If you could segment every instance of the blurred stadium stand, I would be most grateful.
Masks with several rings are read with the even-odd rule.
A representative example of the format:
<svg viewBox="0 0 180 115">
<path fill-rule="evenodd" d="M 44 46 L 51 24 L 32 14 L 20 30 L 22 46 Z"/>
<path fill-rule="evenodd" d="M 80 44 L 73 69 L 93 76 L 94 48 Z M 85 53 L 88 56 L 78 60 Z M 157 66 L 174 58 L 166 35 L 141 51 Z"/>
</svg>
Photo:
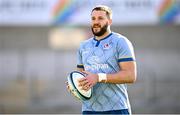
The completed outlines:
<svg viewBox="0 0 180 115">
<path fill-rule="evenodd" d="M 48 36 L 53 27 L 1 27 L 0 30 L 0 99 L 0 113 L 80 113 L 81 107 L 79 101 L 74 99 L 67 91 L 65 83 L 67 74 L 76 68 L 76 48 L 72 49 L 66 49 L 52 50 L 48 44 Z M 138 69 L 138 78 L 136 83 L 129 86 L 129 94 L 131 101 L 133 113 L 179 113 L 180 102 L 179 104 L 180 96 L 179 84 L 180 80 L 179 76 L 180 74 L 180 66 L 177 59 L 180 59 L 179 47 L 180 41 L 179 39 L 180 33 L 179 34 L 180 26 L 139 26 L 117 27 L 113 26 L 111 30 L 121 33 L 129 38 L 134 45 L 136 54 Z M 84 30 L 89 31 L 89 27 L 78 27 Z M 69 41 L 70 45 L 71 41 Z"/>
</svg>

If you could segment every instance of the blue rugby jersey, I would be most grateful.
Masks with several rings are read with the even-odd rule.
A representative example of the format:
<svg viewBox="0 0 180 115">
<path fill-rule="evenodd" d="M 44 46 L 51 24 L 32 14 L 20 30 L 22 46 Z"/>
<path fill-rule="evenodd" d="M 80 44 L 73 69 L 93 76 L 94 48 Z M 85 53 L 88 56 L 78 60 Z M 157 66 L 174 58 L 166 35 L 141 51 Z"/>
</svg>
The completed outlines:
<svg viewBox="0 0 180 115">
<path fill-rule="evenodd" d="M 78 60 L 77 67 L 79 68 L 83 68 L 87 71 L 97 74 L 98 73 L 106 73 L 108 74 L 115 73 L 121 70 L 119 66 L 119 63 L 129 61 L 134 61 L 135 59 L 133 48 L 133 47 L 130 41 L 125 37 L 117 33 L 111 32 L 108 36 L 104 38 L 99 41 L 94 38 L 91 38 L 81 43 L 77 56 L 78 56 Z M 119 84 L 101 83 L 97 83 L 93 88 L 93 93 L 91 99 L 82 102 L 82 111 L 107 111 L 114 110 L 129 109 L 129 111 L 131 111 L 127 90 L 127 85 L 125 84 Z"/>
</svg>

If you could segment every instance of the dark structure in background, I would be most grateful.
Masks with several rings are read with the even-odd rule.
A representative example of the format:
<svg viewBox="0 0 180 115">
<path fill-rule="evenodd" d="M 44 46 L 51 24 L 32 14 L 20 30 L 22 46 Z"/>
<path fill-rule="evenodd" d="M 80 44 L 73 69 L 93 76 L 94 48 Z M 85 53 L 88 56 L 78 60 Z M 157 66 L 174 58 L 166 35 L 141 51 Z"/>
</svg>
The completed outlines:
<svg viewBox="0 0 180 115">
<path fill-rule="evenodd" d="M 69 49 L 61 49 L 55 50 L 49 47 L 49 34 L 53 27 L 1 27 L 0 30 L 0 113 L 80 113 L 80 104 L 78 100 L 76 100 L 67 92 L 65 83 L 67 74 L 76 68 L 76 47 Z M 112 30 L 123 34 L 129 38 L 134 45 L 135 49 L 138 67 L 138 74 L 137 83 L 128 86 L 129 90 L 133 113 L 180 113 L 180 103 L 177 102 L 180 100 L 180 91 L 179 87 L 180 77 L 179 79 L 180 71 L 180 66 L 178 62 L 180 58 L 180 52 L 179 54 L 180 44 L 179 34 L 180 26 L 119 26 L 117 27 L 113 26 Z M 89 27 L 77 27 L 87 32 L 87 36 L 89 36 L 88 31 L 90 31 Z"/>
</svg>

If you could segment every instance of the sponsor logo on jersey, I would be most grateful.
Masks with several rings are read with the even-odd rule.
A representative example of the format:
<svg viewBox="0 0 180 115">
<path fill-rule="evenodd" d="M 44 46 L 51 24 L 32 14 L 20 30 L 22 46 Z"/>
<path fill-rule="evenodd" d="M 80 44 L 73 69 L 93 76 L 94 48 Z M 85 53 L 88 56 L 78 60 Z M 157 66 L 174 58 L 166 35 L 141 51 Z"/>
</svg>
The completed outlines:
<svg viewBox="0 0 180 115">
<path fill-rule="evenodd" d="M 85 65 L 85 70 L 90 70 L 95 71 L 96 70 L 97 71 L 101 69 L 101 70 L 108 69 L 109 68 L 108 64 L 101 63 L 99 57 L 95 56 L 91 56 L 93 57 L 89 57 L 87 61 L 88 65 Z"/>
</svg>

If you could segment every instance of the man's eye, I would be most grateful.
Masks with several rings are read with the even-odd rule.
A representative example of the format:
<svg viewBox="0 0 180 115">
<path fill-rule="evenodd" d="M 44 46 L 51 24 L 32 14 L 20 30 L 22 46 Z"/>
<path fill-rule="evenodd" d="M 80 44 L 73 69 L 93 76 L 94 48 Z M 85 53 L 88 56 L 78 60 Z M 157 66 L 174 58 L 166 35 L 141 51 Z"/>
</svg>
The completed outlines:
<svg viewBox="0 0 180 115">
<path fill-rule="evenodd" d="M 99 17 L 99 20 L 103 20 L 105 18 Z"/>
</svg>

